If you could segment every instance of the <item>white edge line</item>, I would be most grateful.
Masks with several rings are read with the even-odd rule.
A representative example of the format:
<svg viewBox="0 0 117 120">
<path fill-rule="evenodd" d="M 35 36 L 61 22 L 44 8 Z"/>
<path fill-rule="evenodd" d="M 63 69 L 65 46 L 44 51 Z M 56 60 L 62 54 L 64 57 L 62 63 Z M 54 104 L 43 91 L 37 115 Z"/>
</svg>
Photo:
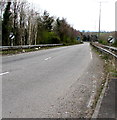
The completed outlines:
<svg viewBox="0 0 117 120">
<path fill-rule="evenodd" d="M 104 87 L 98 100 L 96 107 L 92 116 L 92 120 L 93 118 L 97 118 L 98 116 L 101 105 L 105 92 L 108 84 L 109 79 L 108 81 L 108 78 L 109 74 L 108 73 Z"/>
<path fill-rule="evenodd" d="M 89 109 L 92 105 L 94 100 L 95 94 L 93 93 L 90 98 L 87 106 Z"/>
<path fill-rule="evenodd" d="M 0 73 L 0 76 L 10 73 L 8 72 L 3 72 L 5 73 Z"/>
<path fill-rule="evenodd" d="M 93 59 L 92 54 L 92 52 L 90 52 L 91 59 Z"/>
</svg>

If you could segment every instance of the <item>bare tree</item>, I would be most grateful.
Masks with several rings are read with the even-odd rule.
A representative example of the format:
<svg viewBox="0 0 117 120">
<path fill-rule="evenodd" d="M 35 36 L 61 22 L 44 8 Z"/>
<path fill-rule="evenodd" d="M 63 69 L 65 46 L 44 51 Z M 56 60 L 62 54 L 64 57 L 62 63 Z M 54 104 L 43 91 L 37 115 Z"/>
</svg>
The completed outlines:
<svg viewBox="0 0 117 120">
<path fill-rule="evenodd" d="M 3 13 L 5 9 L 7 3 L 6 0 L 1 0 L 0 3 L 0 17 L 3 18 Z"/>
<path fill-rule="evenodd" d="M 20 34 L 20 44 L 23 45 L 25 44 L 25 35 L 26 21 L 26 13 L 25 12 L 26 2 L 21 2 L 20 7 L 20 11 L 19 18 L 20 16 L 19 21 L 19 28 L 20 32 L 19 30 Z"/>
</svg>

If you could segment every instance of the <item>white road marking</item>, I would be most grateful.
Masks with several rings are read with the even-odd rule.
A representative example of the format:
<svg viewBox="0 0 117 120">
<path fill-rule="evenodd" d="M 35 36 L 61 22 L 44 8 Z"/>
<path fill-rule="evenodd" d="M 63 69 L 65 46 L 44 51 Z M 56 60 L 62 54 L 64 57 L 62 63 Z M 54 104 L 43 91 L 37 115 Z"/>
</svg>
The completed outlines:
<svg viewBox="0 0 117 120">
<path fill-rule="evenodd" d="M 52 58 L 50 57 L 49 57 L 43 60 L 48 60 Z"/>
<path fill-rule="evenodd" d="M 90 52 L 91 59 L 93 59 L 92 54 L 92 52 Z"/>
<path fill-rule="evenodd" d="M 5 73 L 0 73 L 0 76 L 10 73 L 8 72 L 3 72 Z"/>
<path fill-rule="evenodd" d="M 93 104 L 94 98 L 95 96 L 94 91 L 90 98 L 87 106 L 89 109 Z"/>
<path fill-rule="evenodd" d="M 105 92 L 106 91 L 109 80 L 109 78 L 108 80 L 109 75 L 108 73 L 106 80 L 106 82 L 103 88 L 99 98 L 97 102 L 96 107 L 92 116 L 92 118 L 97 118 L 97 117 L 99 113 L 99 112 L 102 102 Z"/>
</svg>

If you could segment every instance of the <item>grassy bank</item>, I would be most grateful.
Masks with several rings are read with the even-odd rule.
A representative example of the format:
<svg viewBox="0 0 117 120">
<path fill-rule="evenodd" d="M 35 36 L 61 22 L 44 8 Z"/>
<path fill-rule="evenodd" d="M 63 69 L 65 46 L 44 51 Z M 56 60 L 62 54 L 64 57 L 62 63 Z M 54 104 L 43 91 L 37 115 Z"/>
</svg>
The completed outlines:
<svg viewBox="0 0 117 120">
<path fill-rule="evenodd" d="M 66 43 L 60 46 L 46 47 L 39 47 L 27 49 L 23 49 L 11 50 L 0 51 L 0 55 L 8 55 L 17 54 L 29 52 L 37 51 L 47 49 L 49 49 L 61 47 L 73 45 L 81 44 L 83 43 L 75 43 L 69 44 L 71 43 Z"/>
</svg>

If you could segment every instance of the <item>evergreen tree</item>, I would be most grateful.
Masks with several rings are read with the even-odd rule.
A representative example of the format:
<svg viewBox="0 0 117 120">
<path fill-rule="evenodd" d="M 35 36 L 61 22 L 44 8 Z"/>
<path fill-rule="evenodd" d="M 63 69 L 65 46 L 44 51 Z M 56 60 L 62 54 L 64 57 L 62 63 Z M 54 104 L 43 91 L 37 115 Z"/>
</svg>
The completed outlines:
<svg viewBox="0 0 117 120">
<path fill-rule="evenodd" d="M 11 21 L 11 17 L 12 13 L 10 11 L 11 2 L 7 2 L 7 3 L 4 14 L 3 15 L 2 29 L 2 45 L 11 45 L 10 35 L 12 28 Z"/>
<path fill-rule="evenodd" d="M 46 11 L 44 11 L 44 15 L 42 16 L 43 28 L 48 31 L 51 31 L 52 29 L 52 23 L 54 22 L 54 18 L 49 16 L 49 13 Z"/>
</svg>

